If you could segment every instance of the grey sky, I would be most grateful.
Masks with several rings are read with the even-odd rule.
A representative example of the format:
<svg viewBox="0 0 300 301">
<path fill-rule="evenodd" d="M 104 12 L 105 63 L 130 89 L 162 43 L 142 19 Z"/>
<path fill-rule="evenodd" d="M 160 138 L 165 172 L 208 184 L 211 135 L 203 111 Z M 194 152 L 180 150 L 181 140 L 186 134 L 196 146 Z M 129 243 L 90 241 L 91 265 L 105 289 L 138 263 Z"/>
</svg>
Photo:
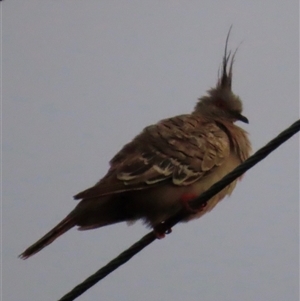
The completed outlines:
<svg viewBox="0 0 300 301">
<path fill-rule="evenodd" d="M 149 231 L 139 222 L 130 227 L 121 224 L 97 230 L 82 232 L 72 230 L 35 256 L 26 261 L 16 258 L 18 254 L 48 231 L 76 205 L 71 196 L 92 185 L 107 172 L 109 159 L 144 127 L 163 118 L 190 112 L 199 96 L 216 83 L 218 68 L 221 62 L 226 35 L 231 24 L 233 28 L 229 45 L 233 50 L 243 41 L 239 49 L 234 68 L 233 89 L 244 101 L 244 114 L 251 120 L 249 125 L 240 125 L 250 133 L 254 151 L 299 118 L 299 4 L 297 0 L 233 1 L 42 1 L 7 1 L 1 2 L 3 18 L 3 239 L 3 300 L 56 300 Z M 134 258 L 83 295 L 77 300 L 188 300 L 215 301 L 251 300 L 294 301 L 299 300 L 299 134 L 290 140 L 248 173 L 231 196 L 222 202 L 210 213 L 196 221 L 176 226 L 166 239 L 155 242 Z"/>
</svg>

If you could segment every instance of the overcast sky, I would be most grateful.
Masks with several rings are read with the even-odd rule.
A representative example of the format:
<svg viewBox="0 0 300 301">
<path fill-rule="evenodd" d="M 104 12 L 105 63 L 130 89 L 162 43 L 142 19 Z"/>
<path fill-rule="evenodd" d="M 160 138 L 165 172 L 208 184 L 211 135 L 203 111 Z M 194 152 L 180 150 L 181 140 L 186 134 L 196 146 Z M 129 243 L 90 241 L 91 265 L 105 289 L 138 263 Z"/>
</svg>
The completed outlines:
<svg viewBox="0 0 300 301">
<path fill-rule="evenodd" d="M 77 204 L 71 196 L 96 183 L 106 172 L 110 158 L 145 126 L 167 117 L 191 112 L 199 96 L 216 83 L 228 28 L 233 24 L 229 45 L 233 50 L 243 41 L 238 51 L 234 68 L 233 90 L 244 101 L 244 114 L 250 121 L 249 125 L 241 124 L 250 134 L 254 152 L 299 118 L 299 4 L 297 0 L 230 1 L 162 1 L 116 1 L 92 0 L 21 1 L 8 0 L 1 2 L 3 18 L 3 231 L 3 300 L 57 300 L 75 286 L 149 231 L 140 222 L 129 227 L 124 223 L 96 230 L 81 232 L 73 229 L 38 254 L 24 262 L 16 257 L 57 223 Z M 152 300 L 251 301 L 256 300 L 299 301 L 299 135 L 296 135 L 257 166 L 250 170 L 231 196 L 223 201 L 210 213 L 198 220 L 174 227 L 173 233 L 162 240 L 155 242 L 123 266 L 82 295 L 78 300 Z"/>
</svg>

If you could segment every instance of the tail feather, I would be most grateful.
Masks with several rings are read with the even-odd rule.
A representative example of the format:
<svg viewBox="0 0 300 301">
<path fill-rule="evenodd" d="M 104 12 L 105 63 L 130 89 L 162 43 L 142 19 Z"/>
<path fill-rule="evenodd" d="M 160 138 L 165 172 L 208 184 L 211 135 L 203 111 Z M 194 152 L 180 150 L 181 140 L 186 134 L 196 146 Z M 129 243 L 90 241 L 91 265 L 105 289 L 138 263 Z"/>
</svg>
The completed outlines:
<svg viewBox="0 0 300 301">
<path fill-rule="evenodd" d="M 26 249 L 23 253 L 19 255 L 20 258 L 25 259 L 26 259 L 31 256 L 38 252 L 51 243 L 57 238 L 63 234 L 76 225 L 75 222 L 74 218 L 68 216 L 64 219 L 57 225 L 40 239 L 35 243 Z"/>
</svg>

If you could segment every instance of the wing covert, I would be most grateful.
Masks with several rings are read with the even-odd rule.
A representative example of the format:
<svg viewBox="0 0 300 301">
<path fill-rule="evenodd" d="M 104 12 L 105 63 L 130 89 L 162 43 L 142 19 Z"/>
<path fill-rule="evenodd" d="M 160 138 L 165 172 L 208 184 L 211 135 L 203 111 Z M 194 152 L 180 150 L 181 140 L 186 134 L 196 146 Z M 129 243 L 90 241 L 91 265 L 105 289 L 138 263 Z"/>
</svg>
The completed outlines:
<svg viewBox="0 0 300 301">
<path fill-rule="evenodd" d="M 117 178 L 123 181 L 129 185 L 143 182 L 150 184 L 172 178 L 174 185 L 188 185 L 196 181 L 216 166 L 221 165 L 224 159 L 229 155 L 230 149 L 230 145 L 228 137 L 225 132 L 221 129 L 213 122 L 206 122 L 190 115 L 183 115 L 173 118 L 164 120 L 156 125 L 148 127 L 135 139 L 137 150 L 135 155 L 126 158 L 124 163 L 117 173 Z M 113 158 L 112 164 L 119 164 Z"/>
<path fill-rule="evenodd" d="M 194 115 L 183 115 L 163 120 L 156 124 L 145 128 L 142 133 L 135 137 L 131 142 L 127 144 L 114 156 L 110 162 L 110 168 L 106 176 L 102 179 L 93 187 L 75 196 L 76 199 L 103 195 L 117 193 L 128 190 L 144 189 L 168 180 L 172 181 L 174 185 L 185 186 L 193 183 L 210 172 L 217 166 L 221 165 L 224 160 L 229 156 L 230 150 L 230 142 L 226 133 L 214 122 L 205 120 Z"/>
</svg>

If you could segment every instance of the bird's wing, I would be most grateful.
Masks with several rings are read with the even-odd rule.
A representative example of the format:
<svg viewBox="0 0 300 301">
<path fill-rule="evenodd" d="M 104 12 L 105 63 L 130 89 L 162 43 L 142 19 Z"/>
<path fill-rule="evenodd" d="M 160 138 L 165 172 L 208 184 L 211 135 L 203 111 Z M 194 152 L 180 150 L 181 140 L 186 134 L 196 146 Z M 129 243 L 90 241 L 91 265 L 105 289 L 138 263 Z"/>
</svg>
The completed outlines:
<svg viewBox="0 0 300 301">
<path fill-rule="evenodd" d="M 167 180 L 172 181 L 174 185 L 185 186 L 193 183 L 212 171 L 215 167 L 220 166 L 229 155 L 230 151 L 230 139 L 224 130 L 215 122 L 211 120 L 206 120 L 199 116 L 195 115 L 182 115 L 172 118 L 163 120 L 156 124 L 145 128 L 141 134 L 137 136 L 129 143 L 124 146 L 115 156 L 110 162 L 110 168 L 106 176 L 102 179 L 94 186 L 74 196 L 75 199 L 92 198 L 110 194 L 119 193 L 124 191 L 144 189 L 161 184 Z"/>
</svg>

